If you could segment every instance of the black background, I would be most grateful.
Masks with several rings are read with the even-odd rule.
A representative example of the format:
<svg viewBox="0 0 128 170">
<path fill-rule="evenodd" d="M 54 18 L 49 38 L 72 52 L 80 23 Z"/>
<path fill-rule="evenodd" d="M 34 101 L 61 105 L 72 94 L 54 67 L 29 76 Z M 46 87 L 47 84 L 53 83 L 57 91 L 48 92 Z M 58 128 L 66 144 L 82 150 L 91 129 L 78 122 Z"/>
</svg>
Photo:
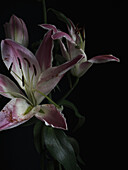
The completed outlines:
<svg viewBox="0 0 128 170">
<path fill-rule="evenodd" d="M 126 87 L 127 73 L 126 75 L 127 59 L 127 16 L 128 14 L 126 1 L 88 1 L 80 0 L 78 1 L 68 0 L 63 1 L 59 0 L 46 0 L 48 8 L 53 8 L 62 12 L 71 19 L 72 19 L 75 24 L 79 23 L 80 26 L 85 26 L 86 36 L 86 53 L 89 58 L 99 54 L 112 54 L 117 57 L 122 61 L 118 63 L 113 62 L 99 65 L 94 65 L 80 80 L 80 82 L 70 97 L 70 100 L 74 102 L 79 109 L 79 110 L 86 118 L 84 126 L 74 134 L 80 145 L 81 155 L 86 164 L 86 170 L 97 169 L 102 170 L 106 168 L 116 169 L 118 167 L 123 168 L 124 162 L 125 140 L 126 118 L 127 110 L 124 109 L 127 91 Z M 19 127 L 6 131 L 0 132 L 0 156 L 2 157 L 0 160 L 0 167 L 3 166 L 3 170 L 40 170 L 40 163 L 39 156 L 34 148 L 33 139 L 33 127 Z M 4 23 L 9 21 L 11 15 L 14 14 L 22 18 L 25 22 L 29 31 L 30 43 L 31 43 L 42 38 L 42 30 L 36 25 L 43 23 L 42 10 L 41 3 L 35 0 L 27 1 L 5 1 L 0 5 L 0 38 L 1 40 L 5 38 L 4 34 L 3 25 Z M 61 29 L 65 29 L 62 23 L 60 23 L 49 11 L 48 20 L 49 23 L 56 24 Z M 5 70 L 3 63 L 0 63 L 0 72 L 3 74 L 8 74 Z M 0 98 L 1 108 L 6 101 L 4 98 Z"/>
</svg>

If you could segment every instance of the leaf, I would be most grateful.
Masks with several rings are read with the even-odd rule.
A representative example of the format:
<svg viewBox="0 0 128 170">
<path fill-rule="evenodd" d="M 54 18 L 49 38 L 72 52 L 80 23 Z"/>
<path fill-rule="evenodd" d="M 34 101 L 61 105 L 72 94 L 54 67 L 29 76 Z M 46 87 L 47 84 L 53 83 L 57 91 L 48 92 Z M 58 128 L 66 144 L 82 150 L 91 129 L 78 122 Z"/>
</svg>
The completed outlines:
<svg viewBox="0 0 128 170">
<path fill-rule="evenodd" d="M 69 141 L 67 136 L 66 135 L 62 130 L 54 129 L 50 127 L 46 127 L 45 125 L 44 130 L 44 140 L 46 147 L 53 158 L 59 162 L 61 164 L 62 164 L 65 169 L 66 170 L 80 170 L 80 168 L 77 163 L 74 151 L 72 146 Z"/>
<path fill-rule="evenodd" d="M 64 23 L 68 24 L 69 27 L 71 27 L 71 25 L 67 17 L 62 13 L 54 9 L 50 8 L 49 7 L 48 11 L 52 11 L 57 17 L 59 20 L 64 22 Z"/>
<path fill-rule="evenodd" d="M 80 150 L 79 145 L 76 139 L 72 137 L 68 137 L 69 140 L 75 152 L 78 162 L 85 166 L 85 164 L 83 160 L 81 159 L 80 154 Z"/>
<path fill-rule="evenodd" d="M 36 149 L 38 153 L 41 153 L 42 149 L 41 135 L 42 127 L 42 122 L 41 121 L 37 121 L 39 122 L 35 123 L 34 130 L 33 129 L 34 138 L 34 142 Z"/>
<path fill-rule="evenodd" d="M 74 127 L 74 131 L 75 131 L 81 127 L 84 123 L 85 121 L 85 117 L 80 114 L 76 106 L 71 102 L 67 100 L 63 100 L 58 104 L 63 105 L 73 110 L 75 114 L 76 117 L 79 118 L 78 122 L 75 128 Z"/>
</svg>

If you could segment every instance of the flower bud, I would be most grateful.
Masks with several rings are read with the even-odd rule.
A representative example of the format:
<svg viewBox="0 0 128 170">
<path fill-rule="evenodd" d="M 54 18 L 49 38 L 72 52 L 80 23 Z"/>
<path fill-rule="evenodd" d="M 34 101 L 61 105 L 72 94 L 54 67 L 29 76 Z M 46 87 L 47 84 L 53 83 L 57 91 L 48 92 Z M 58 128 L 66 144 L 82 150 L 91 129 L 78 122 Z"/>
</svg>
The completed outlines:
<svg viewBox="0 0 128 170">
<path fill-rule="evenodd" d="M 14 15 L 12 15 L 10 19 L 9 23 L 5 23 L 4 27 L 6 36 L 6 38 L 9 38 L 21 44 L 26 47 L 28 46 L 28 32 L 25 24 L 23 20 L 19 18 Z"/>
</svg>

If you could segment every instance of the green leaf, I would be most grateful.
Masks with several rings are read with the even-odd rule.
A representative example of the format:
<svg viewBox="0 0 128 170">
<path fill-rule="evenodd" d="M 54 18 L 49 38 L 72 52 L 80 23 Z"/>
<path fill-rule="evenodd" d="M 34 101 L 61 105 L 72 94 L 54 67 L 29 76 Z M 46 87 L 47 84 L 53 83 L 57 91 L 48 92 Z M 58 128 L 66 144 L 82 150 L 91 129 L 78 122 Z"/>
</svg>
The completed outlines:
<svg viewBox="0 0 128 170">
<path fill-rule="evenodd" d="M 85 117 L 80 114 L 76 106 L 71 102 L 67 100 L 62 100 L 61 103 L 58 103 L 65 106 L 73 110 L 75 114 L 76 117 L 79 118 L 78 122 L 75 128 L 74 127 L 74 131 L 75 131 L 81 127 L 84 123 L 85 121 Z"/>
<path fill-rule="evenodd" d="M 57 17 L 59 20 L 64 22 L 64 23 L 68 24 L 69 27 L 71 27 L 71 25 L 67 17 L 62 13 L 54 9 L 50 8 L 49 7 L 48 11 L 52 11 Z"/>
<path fill-rule="evenodd" d="M 76 139 L 72 137 L 70 137 L 68 138 L 75 152 L 78 162 L 80 163 L 84 166 L 85 166 L 85 162 L 81 159 L 80 154 L 80 150 L 79 145 Z"/>
<path fill-rule="evenodd" d="M 59 162 L 61 164 L 62 164 L 65 169 L 66 170 L 80 170 L 80 168 L 77 163 L 75 154 L 72 146 L 69 141 L 67 136 L 66 135 L 62 130 L 54 129 L 50 127 L 46 127 L 45 125 L 44 130 L 44 140 L 46 147 L 53 158 Z"/>
<path fill-rule="evenodd" d="M 37 122 L 36 122 L 33 130 L 34 138 L 34 142 L 36 149 L 38 153 L 41 153 L 42 149 L 41 135 L 42 127 L 42 123 L 43 122 L 39 121 Z"/>
</svg>

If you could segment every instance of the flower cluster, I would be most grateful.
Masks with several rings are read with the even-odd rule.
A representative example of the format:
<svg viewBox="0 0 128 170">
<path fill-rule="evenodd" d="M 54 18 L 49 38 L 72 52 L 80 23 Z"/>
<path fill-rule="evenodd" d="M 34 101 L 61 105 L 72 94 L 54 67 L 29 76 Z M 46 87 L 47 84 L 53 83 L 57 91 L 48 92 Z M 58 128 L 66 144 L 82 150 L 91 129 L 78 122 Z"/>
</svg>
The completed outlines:
<svg viewBox="0 0 128 170">
<path fill-rule="evenodd" d="M 66 72 L 70 70 L 73 76 L 79 77 L 83 76 L 88 69 L 95 63 L 102 63 L 110 61 L 118 61 L 120 60 L 112 55 L 102 55 L 96 56 L 88 60 L 84 50 L 85 46 L 85 34 L 82 35 L 77 27 L 69 20 L 70 25 L 71 26 L 67 25 L 69 34 L 59 30 L 54 25 L 46 24 L 39 25 L 43 28 L 48 30 L 35 54 L 35 55 L 27 48 L 28 44 L 28 32 L 25 24 L 23 20 L 13 15 L 8 23 L 6 23 L 4 27 L 5 29 L 6 39 L 1 41 L 1 49 L 2 59 L 7 68 L 19 85 L 18 87 L 11 79 L 4 75 L 0 74 L 0 94 L 10 99 L 11 99 L 0 112 L 0 130 L 10 129 L 19 125 L 27 121 L 34 116 L 45 123 L 46 125 L 66 130 L 67 126 L 66 121 L 62 112 L 62 107 L 59 106 L 48 97 L 48 95 L 56 86 L 62 78 Z M 58 39 L 62 55 L 67 61 L 57 66 L 52 66 L 53 56 L 53 51 L 54 43 L 56 39 Z M 41 104 L 46 97 L 51 104 Z M 63 41 L 64 37 L 66 40 L 66 45 Z"/>
</svg>

